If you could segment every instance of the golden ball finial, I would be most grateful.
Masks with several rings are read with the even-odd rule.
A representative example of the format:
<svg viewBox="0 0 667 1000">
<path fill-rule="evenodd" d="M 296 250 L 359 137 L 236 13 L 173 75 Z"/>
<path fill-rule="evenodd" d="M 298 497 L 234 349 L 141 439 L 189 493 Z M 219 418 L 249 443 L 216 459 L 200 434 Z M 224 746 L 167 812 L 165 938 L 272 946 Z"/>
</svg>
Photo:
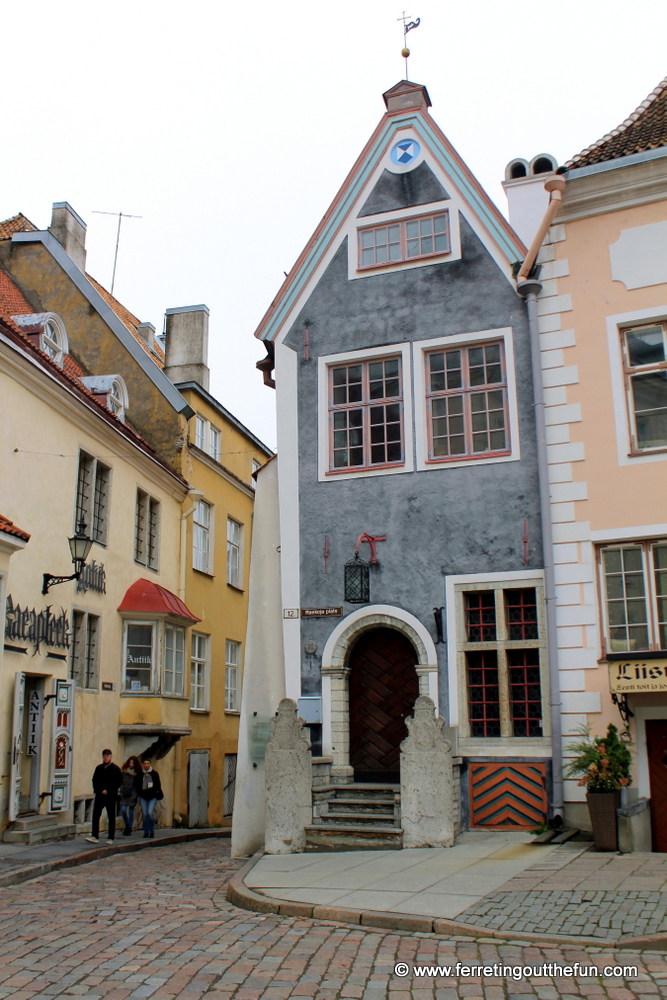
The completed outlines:
<svg viewBox="0 0 667 1000">
<path fill-rule="evenodd" d="M 403 47 L 401 54 L 403 58 L 407 58 L 410 56 L 410 52 L 409 48 L 405 47 L 404 49 Z"/>
</svg>

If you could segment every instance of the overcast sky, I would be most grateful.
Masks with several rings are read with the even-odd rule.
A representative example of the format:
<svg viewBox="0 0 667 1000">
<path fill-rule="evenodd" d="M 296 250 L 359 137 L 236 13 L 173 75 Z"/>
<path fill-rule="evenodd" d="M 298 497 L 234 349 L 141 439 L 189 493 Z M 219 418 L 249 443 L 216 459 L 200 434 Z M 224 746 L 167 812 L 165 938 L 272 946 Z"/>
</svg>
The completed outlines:
<svg viewBox="0 0 667 1000">
<path fill-rule="evenodd" d="M 275 446 L 274 393 L 264 387 L 254 364 L 265 352 L 253 336 L 254 329 L 385 109 L 380 94 L 403 77 L 401 6 L 388 0 L 264 0 L 233 6 L 227 2 L 156 0 L 23 0 L 3 8 L 4 76 L 1 219 L 21 211 L 41 229 L 49 225 L 52 201 L 68 200 L 88 224 L 88 271 L 109 288 L 117 220 L 91 210 L 122 211 L 143 217 L 123 221 L 115 294 L 132 312 L 161 331 L 165 308 L 205 302 L 211 309 L 210 367 L 212 392 L 269 445 Z M 410 78 L 429 87 L 434 118 L 503 211 L 507 209 L 500 182 L 509 159 L 548 151 L 562 162 L 619 124 L 667 74 L 665 0 L 581 0 L 575 4 L 514 4 L 490 0 L 421 0 L 405 12 L 422 22 L 410 35 Z"/>
</svg>

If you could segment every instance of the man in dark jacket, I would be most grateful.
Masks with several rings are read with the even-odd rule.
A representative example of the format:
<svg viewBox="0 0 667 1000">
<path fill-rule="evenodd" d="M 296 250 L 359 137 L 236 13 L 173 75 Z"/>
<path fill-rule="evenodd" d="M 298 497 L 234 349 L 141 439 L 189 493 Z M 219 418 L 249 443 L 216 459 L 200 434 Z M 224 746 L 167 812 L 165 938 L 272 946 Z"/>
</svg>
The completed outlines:
<svg viewBox="0 0 667 1000">
<path fill-rule="evenodd" d="M 115 825 L 118 791 L 122 781 L 122 776 L 120 768 L 112 762 L 112 751 L 105 748 L 102 752 L 103 762 L 96 767 L 92 778 L 93 790 L 95 795 L 92 818 L 92 827 L 91 836 L 84 838 L 90 843 L 99 843 L 99 824 L 102 811 L 106 808 L 108 819 L 108 835 L 107 844 L 113 844 L 115 835 Z"/>
</svg>

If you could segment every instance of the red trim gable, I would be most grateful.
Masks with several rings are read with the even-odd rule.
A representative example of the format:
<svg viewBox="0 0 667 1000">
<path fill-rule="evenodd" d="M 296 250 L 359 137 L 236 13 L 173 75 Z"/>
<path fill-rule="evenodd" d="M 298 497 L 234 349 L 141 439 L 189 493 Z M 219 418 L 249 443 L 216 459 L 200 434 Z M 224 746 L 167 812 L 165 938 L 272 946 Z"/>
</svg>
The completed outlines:
<svg viewBox="0 0 667 1000">
<path fill-rule="evenodd" d="M 2 532 L 16 537 L 26 542 L 30 539 L 31 535 L 18 527 L 11 520 L 0 514 L 0 532 Z"/>
<path fill-rule="evenodd" d="M 144 579 L 139 579 L 128 588 L 118 609 L 119 612 L 124 612 L 157 615 L 164 615 L 188 620 L 191 624 L 202 620 L 193 615 L 181 599 L 165 588 L 151 581 Z"/>
</svg>

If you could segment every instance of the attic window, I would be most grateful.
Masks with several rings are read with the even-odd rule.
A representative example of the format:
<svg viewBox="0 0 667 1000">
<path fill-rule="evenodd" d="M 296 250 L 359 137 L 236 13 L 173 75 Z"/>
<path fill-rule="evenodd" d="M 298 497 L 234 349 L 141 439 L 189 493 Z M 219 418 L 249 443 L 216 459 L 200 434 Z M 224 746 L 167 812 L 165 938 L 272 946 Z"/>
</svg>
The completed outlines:
<svg viewBox="0 0 667 1000">
<path fill-rule="evenodd" d="M 48 320 L 44 325 L 44 331 L 41 338 L 41 345 L 42 349 L 52 360 L 58 364 L 62 364 L 63 348 L 60 332 L 52 320 Z"/>
<path fill-rule="evenodd" d="M 432 215 L 427 215 L 416 218 L 400 220 L 390 224 L 366 228 L 359 230 L 359 249 L 358 268 L 363 269 L 410 261 L 415 259 L 450 253 L 449 213 L 445 211 Z"/>
<path fill-rule="evenodd" d="M 106 375 L 102 376 L 82 376 L 81 381 L 86 387 L 97 399 L 103 405 L 120 420 L 124 422 L 126 411 L 129 407 L 129 396 L 125 382 L 121 375 Z"/>
<path fill-rule="evenodd" d="M 37 313 L 12 316 L 13 321 L 18 325 L 34 346 L 38 348 L 54 362 L 62 368 L 65 356 L 68 352 L 68 340 L 65 326 L 60 317 L 53 313 Z"/>
<path fill-rule="evenodd" d="M 108 409 L 122 420 L 124 419 L 124 413 L 126 405 L 125 400 L 126 394 L 124 388 L 118 380 L 114 380 L 107 397 L 107 405 Z"/>
</svg>

